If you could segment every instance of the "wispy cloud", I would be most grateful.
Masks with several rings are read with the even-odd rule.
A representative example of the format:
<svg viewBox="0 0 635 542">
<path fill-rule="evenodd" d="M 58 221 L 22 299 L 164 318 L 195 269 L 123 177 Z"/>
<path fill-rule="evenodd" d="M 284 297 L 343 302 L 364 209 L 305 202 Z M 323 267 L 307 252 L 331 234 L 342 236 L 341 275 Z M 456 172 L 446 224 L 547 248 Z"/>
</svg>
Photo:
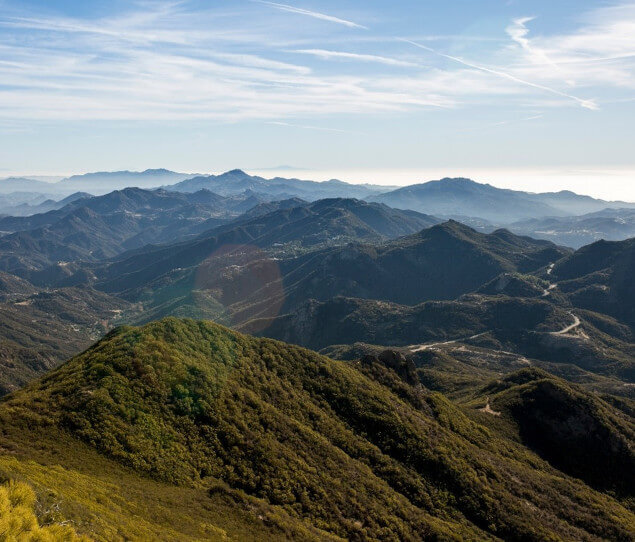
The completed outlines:
<svg viewBox="0 0 635 542">
<path fill-rule="evenodd" d="M 311 55 L 323 59 L 340 59 L 376 63 L 392 66 L 407 67 L 420 67 L 420 65 L 415 63 L 378 55 L 362 54 L 353 53 L 320 49 L 299 49 L 292 52 L 297 53 Z"/>
<path fill-rule="evenodd" d="M 230 3 L 194 10 L 189 2 L 134 3 L 132 8 L 101 17 L 56 16 L 19 7 L 0 14 L 0 121 L 22 119 L 86 120 L 93 119 L 256 121 L 280 121 L 312 117 L 383 114 L 433 108 L 462 108 L 506 105 L 529 110 L 577 106 L 596 110 L 599 103 L 612 103 L 629 98 L 635 89 L 634 57 L 635 6 L 603 8 L 581 18 L 579 25 L 566 33 L 533 35 L 539 19 L 520 18 L 510 22 L 504 43 L 493 39 L 484 46 L 475 45 L 475 36 L 428 36 L 478 51 L 479 62 L 466 60 L 459 54 L 446 54 L 446 44 L 429 47 L 426 41 L 411 39 L 398 41 L 381 32 L 356 32 L 362 26 L 352 21 L 273 2 L 261 2 L 273 9 L 255 9 L 252 3 Z M 331 22 L 327 32 L 312 25 L 298 25 L 276 13 L 273 8 Z M 411 46 L 430 52 L 423 68 Z M 350 40 L 356 40 L 355 52 L 349 52 Z M 314 59 L 340 60 L 345 62 L 318 62 Z M 600 96 L 592 101 L 583 95 Z"/>
<path fill-rule="evenodd" d="M 284 4 L 270 2 L 263 0 L 252 0 L 256 2 L 267 5 L 279 10 L 302 15 L 346 26 L 351 28 L 364 29 L 369 29 L 364 26 L 351 21 L 340 18 L 322 13 L 299 8 Z"/>
</svg>

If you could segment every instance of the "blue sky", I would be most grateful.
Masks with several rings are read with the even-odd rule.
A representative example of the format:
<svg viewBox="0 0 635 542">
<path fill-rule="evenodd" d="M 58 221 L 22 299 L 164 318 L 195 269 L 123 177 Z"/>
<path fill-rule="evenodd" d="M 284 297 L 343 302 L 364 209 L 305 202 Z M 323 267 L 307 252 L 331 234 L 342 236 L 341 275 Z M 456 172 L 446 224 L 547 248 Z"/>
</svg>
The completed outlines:
<svg viewBox="0 0 635 542">
<path fill-rule="evenodd" d="M 635 199 L 634 123 L 635 119 L 635 2 L 579 1 L 324 1 L 152 1 L 124 2 L 0 0 L 0 177 L 16 173 L 61 174 L 84 171 L 164 167 L 182 171 L 217 172 L 236 167 L 264 172 L 281 165 L 291 165 L 291 172 L 308 177 L 405 184 L 447 175 L 464 175 L 495 184 L 536 190 L 562 188 L 614 198 Z"/>
</svg>

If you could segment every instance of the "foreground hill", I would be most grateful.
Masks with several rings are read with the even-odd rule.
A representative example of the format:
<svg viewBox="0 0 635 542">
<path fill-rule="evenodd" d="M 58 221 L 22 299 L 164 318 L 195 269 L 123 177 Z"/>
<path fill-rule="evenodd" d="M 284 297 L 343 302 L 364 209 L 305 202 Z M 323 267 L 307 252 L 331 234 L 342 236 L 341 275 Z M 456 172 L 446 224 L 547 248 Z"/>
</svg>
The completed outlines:
<svg viewBox="0 0 635 542">
<path fill-rule="evenodd" d="M 472 421 L 440 395 L 400 385 L 397 375 L 377 366 L 371 372 L 275 341 L 249 338 L 216 325 L 188 320 L 169 319 L 140 328 L 121 328 L 46 377 L 7 398 L 1 405 L 0 467 L 5 477 L 28 481 L 43 498 L 54 493 L 60 515 L 75 522 L 77 531 L 104 540 L 115 537 L 172 540 L 199 538 L 259 539 L 456 540 L 630 539 L 635 517 L 617 501 L 558 471 L 528 449 Z"/>
</svg>

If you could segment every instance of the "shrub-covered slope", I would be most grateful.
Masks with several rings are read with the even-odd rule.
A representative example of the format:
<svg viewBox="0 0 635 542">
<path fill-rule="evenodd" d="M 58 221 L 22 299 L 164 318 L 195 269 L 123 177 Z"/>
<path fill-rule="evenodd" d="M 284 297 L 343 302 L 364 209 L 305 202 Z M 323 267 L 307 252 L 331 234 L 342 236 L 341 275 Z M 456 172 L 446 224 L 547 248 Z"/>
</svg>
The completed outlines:
<svg viewBox="0 0 635 542">
<path fill-rule="evenodd" d="M 532 369 L 524 369 L 484 388 L 483 393 L 489 394 L 489 402 L 494 410 L 508 413 L 516 423 L 522 441 L 563 471 L 587 481 L 595 487 L 613 490 L 632 498 L 635 490 L 635 424 L 632 417 L 620 411 L 598 397 L 587 393 L 543 371 Z"/>
<path fill-rule="evenodd" d="M 4 428 L 3 449 L 16 448 L 10 437 L 63 430 L 59 460 L 73 455 L 72 439 L 79 439 L 112 461 L 170 485 L 208 488 L 210 515 L 217 495 L 236 495 L 236 491 L 286 520 L 290 529 L 304 529 L 304 539 L 331 536 L 362 540 L 479 539 L 540 540 L 561 538 L 583 540 L 606 539 L 623 540 L 631 536 L 635 517 L 616 501 L 555 470 L 532 453 L 474 423 L 440 395 L 428 395 L 418 388 L 404 395 L 346 363 L 333 361 L 307 350 L 266 339 L 253 339 L 213 324 L 171 318 L 139 328 L 120 328 L 46 377 L 11 395 L 0 406 L 0 419 Z"/>
<path fill-rule="evenodd" d="M 606 313 L 619 319 L 635 329 L 635 281 L 633 277 L 635 266 L 635 238 L 619 242 L 600 241 L 582 248 L 559 261 L 553 268 L 552 276 L 557 280 L 560 288 L 575 306 L 598 312 Z"/>
</svg>

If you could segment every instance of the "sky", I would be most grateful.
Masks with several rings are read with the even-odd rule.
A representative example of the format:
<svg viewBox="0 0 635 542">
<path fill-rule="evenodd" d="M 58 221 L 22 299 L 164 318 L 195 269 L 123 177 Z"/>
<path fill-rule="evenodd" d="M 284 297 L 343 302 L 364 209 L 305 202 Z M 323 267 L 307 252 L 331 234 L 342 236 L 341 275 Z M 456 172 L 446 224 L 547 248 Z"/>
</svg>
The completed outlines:
<svg viewBox="0 0 635 542">
<path fill-rule="evenodd" d="M 403 185 L 449 176 L 464 176 L 497 185 L 534 191 L 568 189 L 610 199 L 635 200 L 635 2 L 575 0 L 437 0 L 351 1 L 311 0 L 274 2 L 254 0 L 110 1 L 0 0 L 0 178 L 15 174 L 60 175 L 90 171 L 157 168 L 206 173 L 242 168 L 250 172 L 293 175 L 320 180 L 335 177 L 348 181 Z"/>
</svg>

